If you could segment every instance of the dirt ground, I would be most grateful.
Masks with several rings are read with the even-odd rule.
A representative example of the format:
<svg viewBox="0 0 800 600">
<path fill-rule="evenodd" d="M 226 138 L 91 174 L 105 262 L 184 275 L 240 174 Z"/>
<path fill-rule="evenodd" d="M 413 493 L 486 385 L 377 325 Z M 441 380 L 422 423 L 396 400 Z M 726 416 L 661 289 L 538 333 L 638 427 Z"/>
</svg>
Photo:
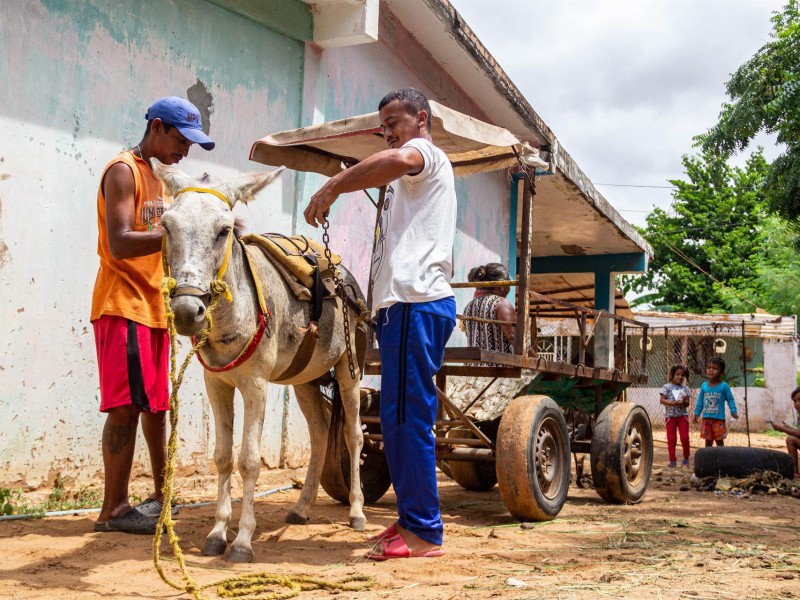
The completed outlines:
<svg viewBox="0 0 800 600">
<path fill-rule="evenodd" d="M 445 530 L 445 557 L 374 562 L 361 557 L 369 545 L 364 534 L 347 529 L 347 508 L 321 493 L 312 520 L 307 526 L 286 526 L 282 519 L 299 494 L 296 488 L 256 500 L 258 527 L 254 540 L 256 563 L 231 566 L 221 558 L 205 558 L 199 553 L 213 522 L 214 506 L 182 509 L 176 528 L 192 575 L 199 583 L 211 583 L 241 573 L 309 574 L 330 581 L 354 575 L 370 576 L 374 581 L 369 591 L 303 591 L 301 598 L 353 598 L 498 599 L 689 598 L 800 598 L 800 500 L 787 496 L 747 495 L 734 496 L 720 492 L 698 492 L 688 487 L 691 471 L 666 468 L 666 449 L 657 444 L 654 478 L 641 504 L 630 506 L 605 505 L 593 490 L 572 488 L 559 518 L 524 529 L 509 516 L 496 489 L 483 493 L 466 492 L 441 475 L 440 491 Z M 153 568 L 151 537 L 91 532 L 95 514 L 53 518 L 1 522 L 0 598 L 28 599 L 119 598 L 190 598 L 168 587 Z M 212 476 L 179 479 L 177 489 L 182 501 L 213 500 L 215 489 Z M 367 534 L 376 533 L 393 521 L 394 497 L 391 490 L 378 504 L 366 507 Z M 302 472 L 273 471 L 262 474 L 260 492 L 302 479 Z M 164 541 L 165 567 L 174 578 L 179 579 L 176 563 Z M 766 438 L 763 444 L 780 447 L 781 439 Z M 146 479 L 133 482 L 144 494 Z M 213 588 L 204 593 L 216 599 Z"/>
</svg>

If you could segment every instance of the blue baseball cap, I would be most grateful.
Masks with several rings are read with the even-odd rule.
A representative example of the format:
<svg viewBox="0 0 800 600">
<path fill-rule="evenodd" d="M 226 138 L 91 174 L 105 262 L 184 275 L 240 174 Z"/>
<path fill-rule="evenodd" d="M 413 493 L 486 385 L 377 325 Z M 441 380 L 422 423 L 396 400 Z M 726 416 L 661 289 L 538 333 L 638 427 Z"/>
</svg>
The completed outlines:
<svg viewBox="0 0 800 600">
<path fill-rule="evenodd" d="M 215 142 L 202 130 L 202 120 L 199 110 L 189 101 L 181 97 L 172 96 L 159 99 L 150 106 L 145 116 L 146 120 L 151 121 L 158 118 L 164 123 L 174 126 L 185 138 L 206 150 L 212 150 L 215 146 Z"/>
</svg>

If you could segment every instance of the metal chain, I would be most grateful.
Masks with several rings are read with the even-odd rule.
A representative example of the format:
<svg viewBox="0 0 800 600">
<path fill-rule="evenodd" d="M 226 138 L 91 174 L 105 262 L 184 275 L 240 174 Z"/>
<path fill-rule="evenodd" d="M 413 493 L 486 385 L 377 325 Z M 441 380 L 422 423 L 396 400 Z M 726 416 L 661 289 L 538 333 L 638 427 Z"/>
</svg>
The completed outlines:
<svg viewBox="0 0 800 600">
<path fill-rule="evenodd" d="M 335 288 L 335 292 L 341 300 L 346 349 L 348 361 L 348 367 L 351 378 L 355 381 L 356 377 L 350 331 L 349 312 L 347 306 L 347 298 L 345 286 L 338 275 L 332 259 L 332 253 L 329 246 L 329 235 L 328 231 L 330 223 L 327 219 L 322 223 L 323 233 L 324 255 L 328 262 L 329 268 L 332 274 Z"/>
</svg>

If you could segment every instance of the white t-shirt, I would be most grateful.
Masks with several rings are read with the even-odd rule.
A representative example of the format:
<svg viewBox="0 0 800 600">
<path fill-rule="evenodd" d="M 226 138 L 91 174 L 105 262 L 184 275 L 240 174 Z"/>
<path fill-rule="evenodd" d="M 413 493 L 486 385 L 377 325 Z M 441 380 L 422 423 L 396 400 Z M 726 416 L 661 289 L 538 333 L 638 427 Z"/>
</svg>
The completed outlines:
<svg viewBox="0 0 800 600">
<path fill-rule="evenodd" d="M 403 177 L 391 183 L 387 188 L 383 208 L 375 234 L 376 240 L 371 272 L 372 314 L 397 302 L 414 303 L 433 301 L 454 295 L 449 283 L 452 270 L 452 256 L 456 224 L 456 199 L 453 170 L 445 153 L 425 138 L 415 138 L 406 142 L 402 148 L 415 148 L 423 155 L 424 167 L 420 173 Z"/>
</svg>

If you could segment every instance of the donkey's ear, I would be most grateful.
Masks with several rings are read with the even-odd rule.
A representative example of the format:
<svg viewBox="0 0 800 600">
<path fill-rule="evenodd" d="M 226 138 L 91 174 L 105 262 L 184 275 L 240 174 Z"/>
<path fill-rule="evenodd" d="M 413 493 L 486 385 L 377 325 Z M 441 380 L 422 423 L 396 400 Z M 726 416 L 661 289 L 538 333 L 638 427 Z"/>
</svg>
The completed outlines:
<svg viewBox="0 0 800 600">
<path fill-rule="evenodd" d="M 173 196 L 178 191 L 189 186 L 194 179 L 173 166 L 163 164 L 157 158 L 151 158 L 150 161 L 153 171 L 156 176 L 164 185 L 166 192 L 169 196 Z"/>
<path fill-rule="evenodd" d="M 281 167 L 271 172 L 265 173 L 258 172 L 248 173 L 233 177 L 225 180 L 225 184 L 228 190 L 230 201 L 247 203 L 251 201 L 258 192 L 271 183 L 282 173 L 285 167 Z"/>
</svg>

